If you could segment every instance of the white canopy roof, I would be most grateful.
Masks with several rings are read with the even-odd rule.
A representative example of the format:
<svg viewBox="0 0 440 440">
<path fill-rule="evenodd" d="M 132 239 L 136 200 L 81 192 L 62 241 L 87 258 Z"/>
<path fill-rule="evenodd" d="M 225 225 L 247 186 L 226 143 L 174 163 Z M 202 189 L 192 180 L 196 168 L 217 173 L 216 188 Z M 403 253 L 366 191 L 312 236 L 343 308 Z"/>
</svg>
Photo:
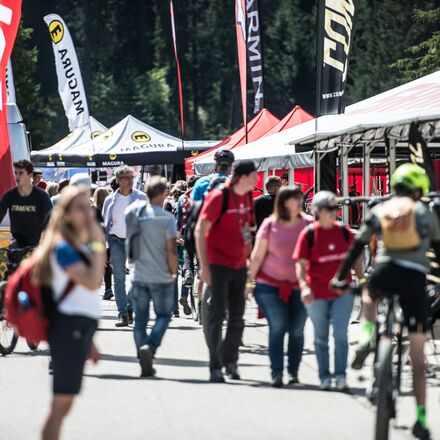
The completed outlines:
<svg viewBox="0 0 440 440">
<path fill-rule="evenodd" d="M 210 145 L 209 141 L 204 142 L 198 141 L 193 142 L 189 141 L 182 144 L 182 140 L 160 131 L 130 115 L 125 118 L 103 133 L 85 142 L 79 143 L 67 150 L 57 157 L 50 158 L 45 150 L 33 153 L 33 157 L 38 157 L 39 162 L 43 161 L 45 166 L 98 167 L 118 166 L 122 164 L 135 165 L 167 164 L 172 163 L 183 163 L 184 158 L 187 150 L 196 149 Z"/>
<path fill-rule="evenodd" d="M 347 107 L 345 114 L 323 116 L 273 135 L 258 140 L 236 150 L 236 160 L 253 159 L 259 164 L 259 169 L 284 168 L 280 165 L 289 161 L 288 155 L 301 154 L 294 148 L 300 144 L 307 144 L 343 135 L 367 131 L 371 129 L 401 126 L 413 122 L 440 121 L 440 71 L 393 89 Z M 291 157 L 290 162 L 295 161 Z"/>
</svg>

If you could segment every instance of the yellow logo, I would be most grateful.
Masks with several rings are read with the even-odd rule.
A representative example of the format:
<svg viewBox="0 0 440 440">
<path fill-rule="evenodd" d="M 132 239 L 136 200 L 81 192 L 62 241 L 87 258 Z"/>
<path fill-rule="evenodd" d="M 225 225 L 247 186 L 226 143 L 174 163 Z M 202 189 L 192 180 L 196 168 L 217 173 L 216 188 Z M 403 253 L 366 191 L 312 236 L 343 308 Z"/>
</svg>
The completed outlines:
<svg viewBox="0 0 440 440">
<path fill-rule="evenodd" d="M 62 158 L 62 154 L 61 153 L 57 156 L 59 157 L 59 161 L 60 161 L 64 160 Z"/>
<path fill-rule="evenodd" d="M 191 154 L 193 157 L 198 156 L 198 151 L 197 150 L 193 150 L 192 149 Z"/>
<path fill-rule="evenodd" d="M 91 138 L 93 139 L 101 135 L 103 133 L 100 131 L 94 131 L 93 133 L 92 131 Z"/>
<path fill-rule="evenodd" d="M 100 143 L 104 142 L 108 139 L 113 135 L 113 132 L 111 131 L 106 134 L 99 134 L 96 136 L 93 136 L 93 133 L 92 136 L 94 138 L 96 137 L 96 143 Z M 96 131 L 95 133 L 97 133 Z"/>
<path fill-rule="evenodd" d="M 49 158 L 48 156 L 50 162 L 52 162 L 52 154 L 49 154 Z"/>
<path fill-rule="evenodd" d="M 115 161 L 117 157 L 117 155 L 115 154 L 111 154 L 110 153 L 109 158 L 111 161 Z"/>
<path fill-rule="evenodd" d="M 64 33 L 64 28 L 62 23 L 58 20 L 53 20 L 49 25 L 49 31 L 52 41 L 56 44 L 57 44 L 63 39 Z"/>
<path fill-rule="evenodd" d="M 151 139 L 151 137 L 146 133 L 141 131 L 137 131 L 133 133 L 131 137 L 133 141 L 141 143 L 149 142 Z"/>
</svg>

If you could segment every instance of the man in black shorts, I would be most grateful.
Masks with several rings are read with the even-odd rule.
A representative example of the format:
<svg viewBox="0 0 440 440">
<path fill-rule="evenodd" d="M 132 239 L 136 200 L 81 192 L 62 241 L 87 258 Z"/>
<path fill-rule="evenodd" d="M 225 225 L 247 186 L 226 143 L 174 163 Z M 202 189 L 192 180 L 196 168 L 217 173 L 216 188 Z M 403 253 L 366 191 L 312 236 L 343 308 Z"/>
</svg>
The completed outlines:
<svg viewBox="0 0 440 440">
<path fill-rule="evenodd" d="M 345 289 L 346 277 L 353 263 L 359 256 L 374 234 L 379 238 L 375 267 L 368 284 L 369 292 L 363 295 L 363 311 L 365 320 L 362 325 L 362 333 L 352 368 L 360 369 L 370 350 L 370 343 L 373 338 L 378 299 L 385 294 L 398 294 L 407 327 L 409 332 L 410 354 L 414 377 L 413 384 L 417 407 L 417 419 L 413 429 L 413 435 L 420 439 L 427 440 L 431 438 L 427 428 L 425 404 L 426 398 L 426 371 L 424 349 L 428 327 L 426 283 L 426 275 L 429 270 L 430 264 L 426 254 L 431 245 L 434 249 L 437 261 L 440 262 L 440 226 L 437 217 L 428 206 L 420 201 L 421 197 L 429 191 L 430 183 L 426 172 L 415 164 L 405 164 L 397 168 L 391 179 L 391 185 L 395 193 L 394 197 L 372 209 L 365 224 L 361 229 L 332 283 L 334 288 Z"/>
<path fill-rule="evenodd" d="M 0 220 L 1 222 L 9 210 L 12 238 L 11 247 L 20 248 L 30 246 L 37 246 L 47 217 L 52 208 L 52 204 L 49 196 L 44 190 L 32 185 L 33 171 L 33 165 L 30 161 L 22 160 L 14 163 L 14 170 L 17 187 L 10 190 L 5 193 L 0 201 Z"/>
</svg>

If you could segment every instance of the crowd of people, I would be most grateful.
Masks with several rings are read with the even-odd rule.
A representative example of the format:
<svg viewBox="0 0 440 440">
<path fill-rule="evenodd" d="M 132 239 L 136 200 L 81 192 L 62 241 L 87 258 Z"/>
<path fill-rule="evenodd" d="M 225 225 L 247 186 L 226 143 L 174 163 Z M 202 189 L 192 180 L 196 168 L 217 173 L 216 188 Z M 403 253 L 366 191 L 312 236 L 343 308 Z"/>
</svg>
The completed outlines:
<svg viewBox="0 0 440 440">
<path fill-rule="evenodd" d="M 108 187 L 93 187 L 88 174 L 76 174 L 69 182 L 45 183 L 28 160 L 14 163 L 17 187 L 4 194 L 0 202 L 0 220 L 9 211 L 12 237 L 11 247 L 35 246 L 35 281 L 50 288 L 57 303 L 57 311 L 51 322 L 49 341 L 53 371 L 53 403 L 43 431 L 43 440 L 58 439 L 63 420 L 80 388 L 85 363 L 88 357 L 96 361 L 100 358 L 92 339 L 101 313 L 99 297 L 104 282 L 103 300 L 115 299 L 117 307 L 116 328 L 133 325 L 134 349 L 139 361 L 141 377 L 155 376 L 154 360 L 173 315 L 179 316 L 179 304 L 187 315 L 192 313 L 188 301 L 188 288 L 194 287 L 198 295 L 204 333 L 209 353 L 210 382 L 217 383 L 239 379 L 239 348 L 243 341 L 245 302 L 253 297 L 270 326 L 268 343 L 272 386 L 281 388 L 285 382 L 284 343 L 288 335 L 287 364 L 288 384 L 299 384 L 305 325 L 308 316 L 313 326 L 320 389 L 347 391 L 348 328 L 354 300 L 348 289 L 353 275 L 363 284 L 365 277 L 359 255 L 374 233 L 381 237 L 373 276 L 363 295 L 364 311 L 363 333 L 353 365 L 361 366 L 370 351 L 378 299 L 384 291 L 396 291 L 400 296 L 409 333 L 417 409 L 417 419 L 413 432 L 417 438 L 429 439 L 425 409 L 425 379 L 424 348 L 427 326 L 425 282 L 428 263 L 425 254 L 430 244 L 440 256 L 440 227 L 437 217 L 419 200 L 430 186 L 424 170 L 414 165 L 405 165 L 397 169 L 392 181 L 395 197 L 373 211 L 356 239 L 351 229 L 338 221 L 339 205 L 335 194 L 323 190 L 314 195 L 311 215 L 304 212 L 304 195 L 301 188 L 288 184 L 288 176 L 267 178 L 265 194 L 254 199 L 253 194 L 257 181 L 257 169 L 252 161 L 234 162 L 232 151 L 224 150 L 215 155 L 215 173 L 198 179 L 192 176 L 171 186 L 164 177 L 149 177 L 144 191 L 134 188 L 135 171 L 129 165 L 116 169 L 114 182 Z M 330 326 L 334 341 L 334 368 L 330 367 L 329 344 Z M 389 227 L 389 212 L 398 213 L 394 218 L 397 227 Z M 156 320 L 150 330 L 151 304 Z M 182 281 L 180 290 L 177 286 L 179 275 Z"/>
</svg>

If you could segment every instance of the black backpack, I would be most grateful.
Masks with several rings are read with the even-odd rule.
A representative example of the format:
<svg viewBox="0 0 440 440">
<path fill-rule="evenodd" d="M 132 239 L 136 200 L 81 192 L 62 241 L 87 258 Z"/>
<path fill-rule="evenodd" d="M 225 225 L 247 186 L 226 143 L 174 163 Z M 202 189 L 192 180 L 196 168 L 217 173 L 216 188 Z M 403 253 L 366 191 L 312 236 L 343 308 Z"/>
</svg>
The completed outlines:
<svg viewBox="0 0 440 440">
<path fill-rule="evenodd" d="M 314 227 L 313 223 L 306 227 L 307 232 L 307 236 L 308 246 L 310 251 L 314 244 Z M 344 240 L 347 241 L 350 239 L 350 234 L 347 228 L 344 224 L 340 223 L 338 223 L 339 226 L 341 230 Z"/>
<path fill-rule="evenodd" d="M 188 209 L 183 229 L 184 246 L 190 255 L 195 255 L 196 251 L 195 238 L 195 230 L 203 205 L 206 195 L 215 188 L 221 187 L 223 197 L 221 213 L 216 223 L 219 222 L 223 214 L 227 211 L 229 203 L 229 189 L 223 184 L 227 181 L 227 176 L 219 176 L 219 177 L 212 179 L 202 200 L 200 201 L 193 201 Z"/>
</svg>

